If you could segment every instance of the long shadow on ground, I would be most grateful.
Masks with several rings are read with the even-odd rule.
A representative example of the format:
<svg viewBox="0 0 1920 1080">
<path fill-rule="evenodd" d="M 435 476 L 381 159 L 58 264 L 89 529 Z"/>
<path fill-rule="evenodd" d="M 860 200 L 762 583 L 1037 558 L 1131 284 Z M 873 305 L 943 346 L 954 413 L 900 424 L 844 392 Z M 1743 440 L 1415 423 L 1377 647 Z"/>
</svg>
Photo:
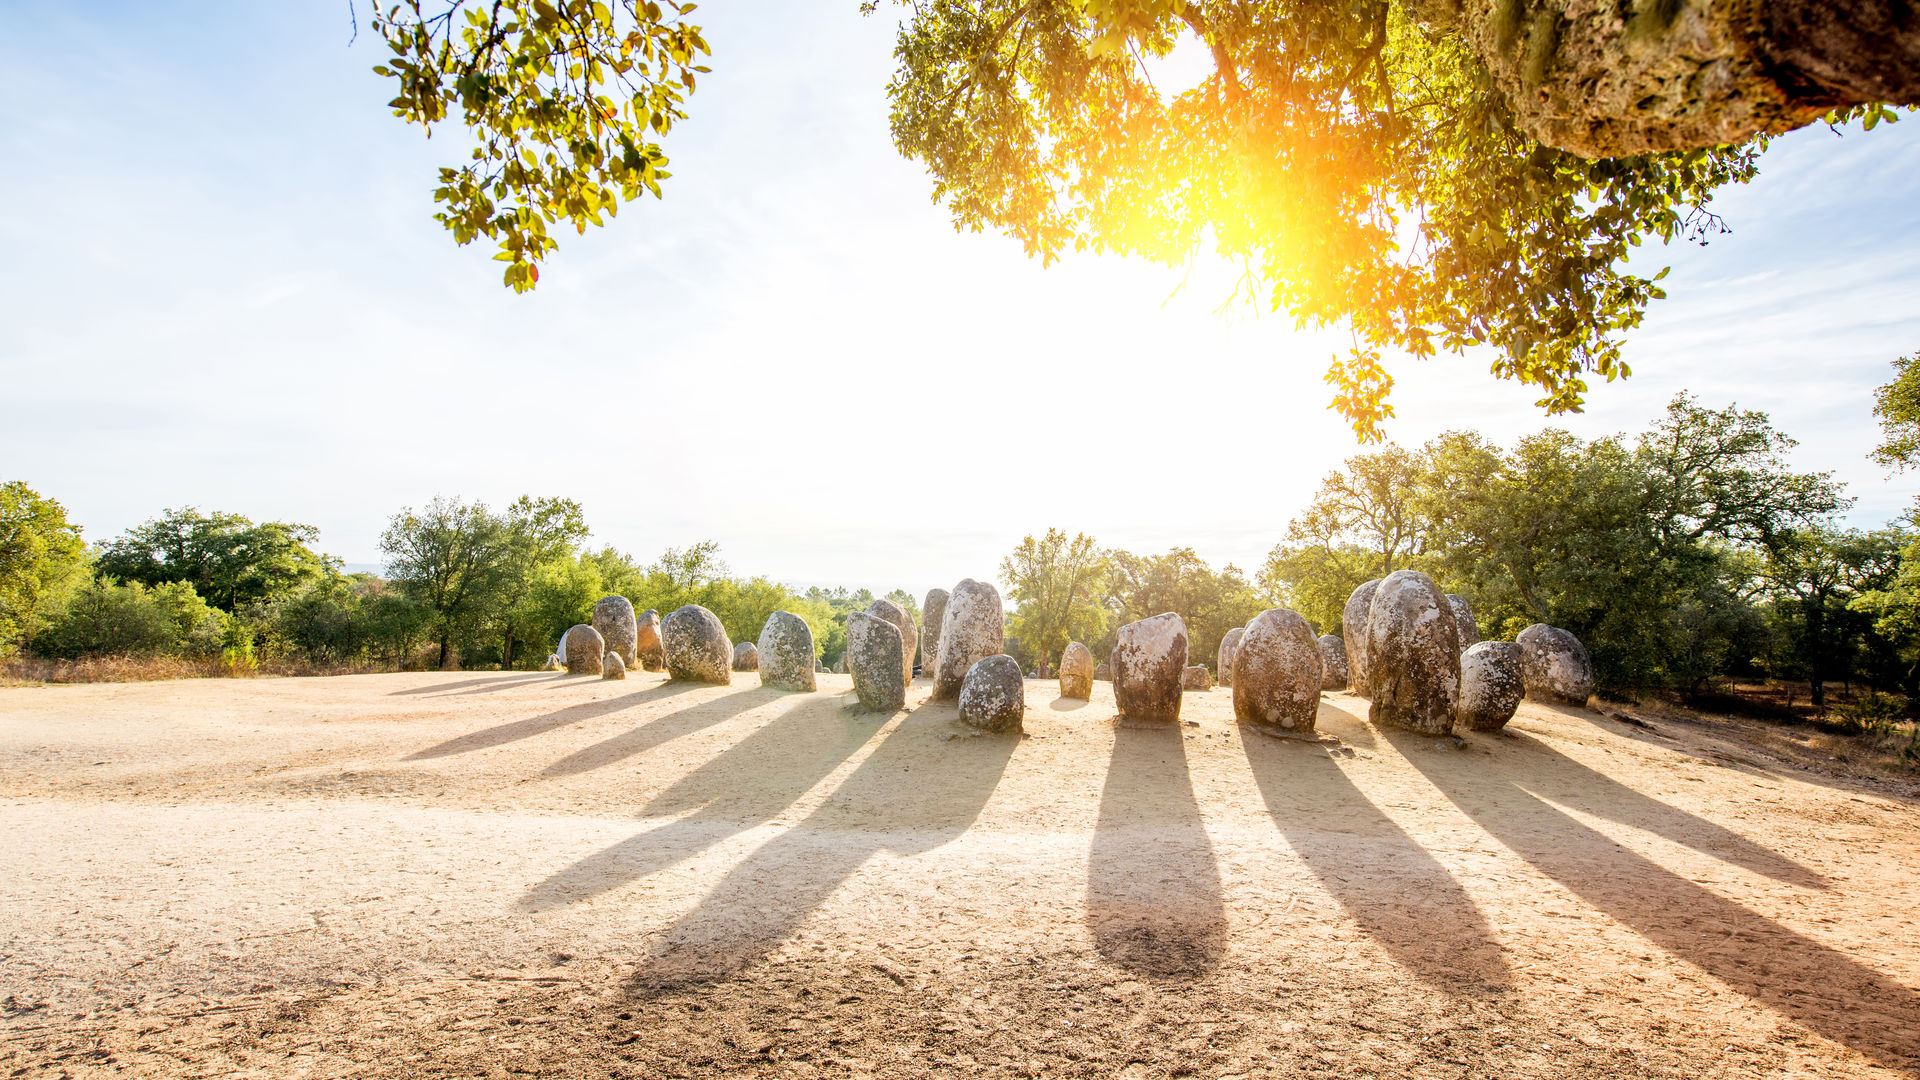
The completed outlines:
<svg viewBox="0 0 1920 1080">
<path fill-rule="evenodd" d="M 1787 1015 L 1817 1034 L 1848 1046 L 1885 1067 L 1920 1072 L 1920 993 L 1829 947 L 1789 929 L 1631 851 L 1547 802 L 1552 785 L 1567 783 L 1571 769 L 1598 776 L 1524 734 L 1512 733 L 1503 744 L 1518 752 L 1466 755 L 1432 749 L 1432 739 L 1395 733 L 1386 736 L 1435 786 L 1493 837 L 1598 910 L 1755 1001 Z"/>
<path fill-rule="evenodd" d="M 1266 808 L 1290 846 L 1348 914 L 1401 965 L 1438 987 L 1470 994 L 1504 991 L 1511 971 L 1485 917 L 1443 864 L 1368 799 L 1322 745 L 1247 733 L 1240 739 Z M 1320 726 L 1326 726 L 1329 712 L 1353 722 L 1351 714 L 1323 705 Z M 1349 734 L 1345 724 L 1334 727 L 1342 736 Z"/>
<path fill-rule="evenodd" d="M 952 729 L 956 711 L 952 705 L 923 704 L 895 726 L 825 802 L 796 825 L 767 841 L 727 874 L 696 907 L 670 926 L 654 955 L 639 966 L 627 989 L 640 998 L 730 978 L 773 952 L 868 859 L 882 850 L 908 856 L 932 850 L 961 836 L 977 818 L 998 783 L 1019 740 L 1018 736 L 961 737 L 934 747 Z"/>
<path fill-rule="evenodd" d="M 583 703 L 540 715 L 497 725 L 451 739 L 408 756 L 405 760 L 426 760 L 493 747 L 532 737 L 576 723 L 699 688 L 702 684 L 683 682 L 669 682 L 633 693 L 597 701 Z"/>
<path fill-rule="evenodd" d="M 721 723 L 753 708 L 779 700 L 787 692 L 763 687 L 737 689 L 723 697 L 661 715 L 643 724 L 568 755 L 544 769 L 541 776 L 548 778 L 576 775 L 616 763 L 677 738 Z"/>
<path fill-rule="evenodd" d="M 649 829 L 572 864 L 532 888 L 517 904 L 522 910 L 547 911 L 612 890 L 676 864 L 724 840 L 774 819 L 872 738 L 879 730 L 873 720 L 853 717 L 835 696 L 797 695 L 780 715 L 686 776 L 651 801 L 642 812 L 643 817 L 686 816 Z"/>
<path fill-rule="evenodd" d="M 1157 979 L 1199 977 L 1218 968 L 1228 939 L 1219 869 L 1191 786 L 1183 729 L 1176 723 L 1159 728 L 1119 726 L 1105 780 L 1089 860 L 1086 918 L 1100 956 L 1136 974 Z"/>
<path fill-rule="evenodd" d="M 516 675 L 509 673 L 498 673 L 482 677 L 447 683 L 439 683 L 390 691 L 388 696 L 404 696 L 449 693 L 471 687 L 492 688 L 525 683 L 542 679 L 563 677 L 550 672 L 527 672 Z"/>
</svg>

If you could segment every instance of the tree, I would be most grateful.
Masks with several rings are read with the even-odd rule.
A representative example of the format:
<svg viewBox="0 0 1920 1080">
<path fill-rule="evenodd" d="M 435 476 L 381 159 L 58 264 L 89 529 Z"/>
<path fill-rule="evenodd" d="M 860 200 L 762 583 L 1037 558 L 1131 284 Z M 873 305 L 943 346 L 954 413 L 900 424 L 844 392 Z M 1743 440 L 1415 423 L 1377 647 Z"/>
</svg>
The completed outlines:
<svg viewBox="0 0 1920 1080">
<path fill-rule="evenodd" d="M 433 613 L 439 666 L 447 668 L 453 657 L 452 646 L 455 634 L 472 626 L 489 591 L 494 588 L 511 550 L 503 523 L 481 503 L 436 497 L 420 512 L 406 507 L 392 518 L 380 541 L 390 577 L 412 598 Z"/>
<path fill-rule="evenodd" d="M 96 560 L 98 572 L 114 578 L 153 586 L 175 581 L 190 583 L 198 594 L 230 614 L 251 603 L 285 595 L 301 584 L 334 571 L 334 562 L 310 548 L 319 536 L 314 526 L 283 522 L 256 523 L 239 514 L 220 512 L 204 515 L 192 507 L 169 510 L 105 544 Z"/>
<path fill-rule="evenodd" d="M 1337 538 L 1353 537 L 1376 556 L 1376 576 L 1384 576 L 1406 565 L 1408 557 L 1420 553 L 1422 517 L 1415 503 L 1426 466 L 1420 456 L 1394 445 L 1380 451 L 1347 459 L 1342 470 L 1329 472 L 1309 509 L 1289 525 L 1288 541 L 1294 545 L 1310 543 L 1329 548 Z"/>
<path fill-rule="evenodd" d="M 523 495 L 510 505 L 500 521 L 504 551 L 489 605 L 500 642 L 501 667 L 512 668 L 518 647 L 530 637 L 545 637 L 539 613 L 528 605 L 535 578 L 542 569 L 571 558 L 588 533 L 582 509 L 575 500 L 556 498 L 535 498 Z"/>
<path fill-rule="evenodd" d="M 1108 553 L 1109 602 L 1119 621 L 1129 622 L 1166 612 L 1180 614 L 1188 629 L 1189 663 L 1212 663 L 1216 658 L 1219 643 L 1229 630 L 1246 624 L 1262 610 L 1261 602 L 1238 568 L 1230 564 L 1217 573 L 1190 548 L 1181 546 L 1159 556 L 1139 556 L 1121 549 Z"/>
<path fill-rule="evenodd" d="M 1883 429 L 1883 442 L 1869 455 L 1874 461 L 1894 471 L 1903 471 L 1920 459 L 1920 351 L 1910 356 L 1897 358 L 1894 362 L 1895 379 L 1877 388 L 1874 415 L 1879 419 Z"/>
<path fill-rule="evenodd" d="M 1290 542 L 1277 545 L 1266 558 L 1255 579 L 1262 596 L 1272 604 L 1290 608 L 1308 620 L 1319 633 L 1343 634 L 1342 621 L 1343 608 L 1355 589 L 1377 574 L 1378 555 L 1354 544 L 1309 543 L 1297 544 Z"/>
<path fill-rule="evenodd" d="M 1725 226 L 1706 206 L 1718 187 L 1751 179 L 1764 136 L 1815 120 L 1894 120 L 1885 103 L 1920 104 L 1920 33 L 1903 0 L 1777 0 L 1764 6 L 1672 0 L 1621 8 L 1535 0 L 931 0 L 913 3 L 895 44 L 899 66 L 888 88 L 896 145 L 927 165 L 959 228 L 1003 227 L 1048 260 L 1067 248 L 1121 251 L 1181 264 L 1204 242 L 1248 267 L 1249 293 L 1309 324 L 1346 324 L 1356 341 L 1328 370 L 1336 405 L 1369 440 L 1392 413 L 1385 350 L 1421 357 L 1491 345 L 1493 374 L 1540 387 L 1549 413 L 1579 410 L 1588 377 L 1624 377 L 1619 336 L 1639 323 L 1660 279 L 1625 272 L 1628 251 L 1647 237 L 1704 239 Z M 657 188 L 664 157 L 640 135 L 670 129 L 707 46 L 684 7 L 622 0 L 505 0 L 479 11 L 458 0 L 404 0 L 374 20 L 397 58 L 374 69 L 400 82 L 395 114 L 431 126 L 458 110 L 479 144 L 470 165 L 442 171 L 442 219 L 462 244 L 481 234 L 500 241 L 511 287 L 532 288 L 552 223 L 596 224 L 623 199 Z M 1215 68 L 1199 87 L 1164 94 L 1152 68 L 1183 39 L 1205 45 Z"/>
<path fill-rule="evenodd" d="M 1897 528 L 1868 532 L 1818 526 L 1781 533 L 1768 551 L 1761 573 L 1773 592 L 1797 641 L 1796 655 L 1810 686 L 1813 707 L 1821 710 L 1826 704 L 1825 682 L 1850 670 L 1848 651 L 1863 628 L 1851 603 L 1862 595 L 1889 590 L 1899 577 L 1901 552 L 1913 539 Z"/>
<path fill-rule="evenodd" d="M 1010 633 L 1031 653 L 1041 677 L 1047 677 L 1051 660 L 1059 655 L 1070 640 L 1096 640 L 1106 631 L 1107 613 L 1104 606 L 1106 561 L 1093 538 L 1077 533 L 1071 539 L 1061 530 L 1050 528 L 1038 541 L 1030 534 L 1001 562 L 1000 577 L 1016 606 L 1007 626 Z"/>
<path fill-rule="evenodd" d="M 57 501 L 40 495 L 22 481 L 0 482 L 0 656 L 4 656 L 30 640 L 48 622 L 48 601 L 66 586 L 77 581 L 84 573 L 88 560 L 80 528 L 68 521 L 64 507 Z"/>
</svg>

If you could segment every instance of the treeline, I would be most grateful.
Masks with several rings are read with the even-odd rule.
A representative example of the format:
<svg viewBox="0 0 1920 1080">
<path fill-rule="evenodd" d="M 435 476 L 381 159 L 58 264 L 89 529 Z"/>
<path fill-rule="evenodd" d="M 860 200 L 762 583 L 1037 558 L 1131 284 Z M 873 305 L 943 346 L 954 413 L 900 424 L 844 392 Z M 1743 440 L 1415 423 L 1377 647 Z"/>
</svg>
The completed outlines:
<svg viewBox="0 0 1920 1080">
<path fill-rule="evenodd" d="M 1682 394 L 1653 426 L 1638 435 L 1582 440 L 1562 430 L 1545 430 L 1504 449 L 1471 432 L 1449 432 L 1416 449 L 1393 447 L 1354 457 L 1329 476 L 1249 582 L 1235 566 L 1215 573 L 1188 548 L 1153 557 L 1101 550 L 1091 538 L 1054 531 L 1026 539 L 1001 567 L 1015 606 L 1009 625 L 1026 664 L 1037 666 L 1074 638 L 1104 654 L 1115 625 L 1161 611 L 1178 611 L 1189 624 L 1191 662 L 1212 664 L 1220 636 L 1269 605 L 1293 607 L 1323 633 L 1340 633 L 1341 609 L 1356 586 L 1401 568 L 1420 569 L 1473 602 L 1482 636 L 1510 640 L 1524 626 L 1542 621 L 1574 631 L 1592 652 L 1600 687 L 1617 694 L 1669 689 L 1695 698 L 1728 676 L 1807 680 L 1816 708 L 1824 705 L 1826 684 L 1842 680 L 1920 694 L 1920 545 L 1905 524 L 1862 531 L 1839 522 L 1851 501 L 1828 473 L 1795 471 L 1786 458 L 1795 442 L 1756 411 L 1708 408 Z M 1888 412 L 1889 388 L 1881 393 L 1891 452 L 1912 454 L 1920 392 L 1907 420 Z"/>
<path fill-rule="evenodd" d="M 573 500 L 524 497 L 497 511 L 479 502 L 441 499 L 396 513 L 381 538 L 386 576 L 343 573 L 338 560 L 313 550 L 317 530 L 289 522 L 256 523 L 238 514 L 174 509 L 90 550 L 60 504 L 17 482 L 0 485 L 0 656 L 19 651 L 56 660 L 113 655 L 182 657 L 250 672 L 264 662 L 328 668 L 437 667 L 538 668 L 567 627 L 586 621 L 599 598 L 616 593 L 664 613 L 692 602 L 713 609 L 735 640 L 753 640 L 773 610 L 789 610 L 808 620 L 825 663 L 833 664 L 845 649 L 845 617 L 875 599 L 867 590 L 796 590 L 764 578 L 733 575 L 712 541 L 671 549 L 645 565 L 613 547 L 588 549 L 584 514 Z M 887 595 L 919 615 L 914 599 L 897 590 Z"/>
</svg>

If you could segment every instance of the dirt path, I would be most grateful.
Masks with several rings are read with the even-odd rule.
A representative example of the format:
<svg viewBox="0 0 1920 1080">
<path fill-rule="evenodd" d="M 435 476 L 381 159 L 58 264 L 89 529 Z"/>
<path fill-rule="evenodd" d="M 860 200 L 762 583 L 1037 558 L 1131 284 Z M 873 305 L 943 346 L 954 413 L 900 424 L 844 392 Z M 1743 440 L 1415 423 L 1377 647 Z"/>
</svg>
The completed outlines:
<svg viewBox="0 0 1920 1080">
<path fill-rule="evenodd" d="M 1090 705 L 1057 700 L 1052 683 L 1029 682 L 1028 738 L 968 737 L 917 683 L 907 711 L 885 718 L 851 712 L 846 676 L 827 676 L 815 696 L 764 691 L 746 674 L 729 689 L 521 673 L 188 682 L 0 689 L 0 1075 L 47 1076 L 1206 1076 L 1864 1077 L 1920 1076 L 1920 805 L 1897 794 L 1823 777 L 1692 724 L 1634 726 L 1590 712 L 1526 706 L 1506 734 L 1445 741 L 1369 728 L 1362 699 L 1326 695 L 1319 744 L 1242 735 L 1232 724 L 1229 692 L 1190 693 L 1177 731 L 1117 728 L 1105 683 Z"/>
</svg>

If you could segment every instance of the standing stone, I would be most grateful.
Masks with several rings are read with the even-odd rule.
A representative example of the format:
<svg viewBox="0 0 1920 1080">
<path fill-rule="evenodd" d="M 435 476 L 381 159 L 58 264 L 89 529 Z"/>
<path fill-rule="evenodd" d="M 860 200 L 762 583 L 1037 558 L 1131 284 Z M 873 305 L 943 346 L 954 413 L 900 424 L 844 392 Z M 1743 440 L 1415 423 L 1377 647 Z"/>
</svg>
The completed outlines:
<svg viewBox="0 0 1920 1080">
<path fill-rule="evenodd" d="M 1210 691 L 1213 685 L 1211 675 L 1207 668 L 1203 665 L 1186 665 L 1182 671 L 1182 689 L 1193 691 Z"/>
<path fill-rule="evenodd" d="M 1248 625 L 1235 656 L 1232 688 L 1235 717 L 1244 723 L 1296 732 L 1314 731 L 1323 680 L 1322 648 L 1305 619 L 1290 609 L 1276 608 L 1264 612 Z"/>
<path fill-rule="evenodd" d="M 666 661 L 661 629 L 661 617 L 655 609 L 649 609 L 637 617 L 635 652 L 641 668 L 647 672 L 666 671 Z"/>
<path fill-rule="evenodd" d="M 1110 663 L 1103 663 L 1096 665 L 1093 678 L 1097 681 L 1112 681 L 1112 672 Z"/>
<path fill-rule="evenodd" d="M 894 624 L 901 631 L 904 654 L 904 680 L 906 685 L 911 685 L 913 678 L 913 666 L 919 638 L 919 633 L 912 616 L 901 604 L 883 598 L 873 601 L 866 610 L 867 614 L 878 616 Z"/>
<path fill-rule="evenodd" d="M 1182 698 L 1182 677 L 1186 664 L 1188 640 L 1185 623 L 1177 613 L 1166 613 L 1123 625 L 1117 632 L 1111 659 L 1116 702 L 1121 716 L 1138 721 L 1178 721 Z"/>
<path fill-rule="evenodd" d="M 1350 682 L 1346 647 L 1340 635 L 1322 635 L 1318 640 L 1323 670 L 1322 690 L 1338 690 L 1347 688 Z"/>
<path fill-rule="evenodd" d="M 1366 660 L 1371 693 L 1370 722 L 1428 734 L 1446 734 L 1451 731 L 1459 701 L 1460 651 L 1450 605 L 1432 579 L 1418 571 L 1400 570 L 1383 579 L 1374 595 L 1367 625 Z"/>
<path fill-rule="evenodd" d="M 837 659 L 831 669 L 831 673 L 840 674 L 847 674 L 849 669 L 848 665 L 849 659 L 846 651 L 844 649 L 841 657 Z"/>
<path fill-rule="evenodd" d="M 600 632 L 606 644 L 606 651 L 620 655 L 624 666 L 637 666 L 638 658 L 635 650 L 638 632 L 638 622 L 632 603 L 623 596 L 614 595 L 603 598 L 594 607 L 590 623 L 596 631 Z"/>
<path fill-rule="evenodd" d="M 1371 696 L 1366 652 L 1368 645 L 1368 625 L 1373 598 L 1383 579 L 1375 579 L 1364 583 L 1353 591 L 1344 608 L 1342 616 L 1342 635 L 1346 652 L 1350 687 L 1353 693 L 1363 697 Z"/>
<path fill-rule="evenodd" d="M 922 614 L 921 640 L 918 655 L 923 675 L 929 678 L 935 678 L 939 652 L 939 643 L 942 624 L 949 597 L 947 590 L 935 588 L 927 593 L 921 608 Z"/>
<path fill-rule="evenodd" d="M 1456 729 L 1484 731 L 1500 730 L 1512 718 L 1525 690 L 1523 671 L 1522 647 L 1515 643 L 1481 641 L 1467 648 L 1461 657 L 1461 687 L 1456 719 Z"/>
<path fill-rule="evenodd" d="M 1021 729 L 1024 710 L 1024 682 L 1018 663 L 1012 657 L 1002 654 L 984 658 L 972 666 L 964 677 L 958 700 L 959 719 L 972 726 L 991 731 L 1017 731 Z"/>
<path fill-rule="evenodd" d="M 678 609 L 662 619 L 660 631 L 669 679 L 702 682 L 718 685 L 730 685 L 731 678 L 732 645 L 721 622 L 714 613 L 702 606 L 689 604 Z"/>
<path fill-rule="evenodd" d="M 1000 594 L 992 585 L 968 578 L 957 584 L 948 597 L 941 627 L 933 701 L 956 701 L 967 671 L 980 660 L 1002 652 L 1004 644 L 1004 616 Z"/>
<path fill-rule="evenodd" d="M 1475 614 L 1469 601 L 1463 596 L 1456 594 L 1447 594 L 1447 599 L 1454 617 L 1460 640 L 1460 646 L 1463 652 L 1474 644 L 1480 641 Z"/>
<path fill-rule="evenodd" d="M 626 667 L 620 653 L 609 648 L 603 657 L 601 678 L 608 680 L 624 680 L 626 676 Z"/>
<path fill-rule="evenodd" d="M 732 670 L 738 672 L 757 671 L 759 666 L 757 646 L 751 642 L 742 641 L 733 646 L 731 665 Z"/>
<path fill-rule="evenodd" d="M 1090 700 L 1092 683 L 1095 675 L 1092 652 L 1081 642 L 1070 642 L 1063 651 L 1059 666 L 1060 697 L 1068 699 Z"/>
<path fill-rule="evenodd" d="M 815 671 L 825 669 L 816 659 L 811 629 L 803 618 L 785 611 L 775 611 L 767 619 L 756 647 L 761 686 L 812 693 L 816 688 Z"/>
<path fill-rule="evenodd" d="M 1216 669 L 1220 685 L 1229 688 L 1232 684 L 1232 668 L 1235 652 L 1245 633 L 1245 628 L 1235 628 L 1230 630 L 1223 636 L 1217 654 L 1217 664 Z"/>
<path fill-rule="evenodd" d="M 1590 656 L 1582 643 L 1571 632 L 1542 623 L 1535 623 L 1521 632 L 1516 640 L 1522 651 L 1522 668 L 1526 699 L 1585 707 L 1593 691 L 1593 671 Z"/>
<path fill-rule="evenodd" d="M 562 654 L 569 674 L 600 674 L 602 669 L 602 659 L 606 651 L 604 639 L 591 625 L 577 624 L 568 630 L 562 640 Z"/>
<path fill-rule="evenodd" d="M 863 612 L 849 614 L 846 625 L 847 647 L 845 657 L 861 706 L 870 711 L 891 713 L 905 705 L 905 684 L 902 661 L 904 650 L 900 628 L 885 618 Z"/>
</svg>

